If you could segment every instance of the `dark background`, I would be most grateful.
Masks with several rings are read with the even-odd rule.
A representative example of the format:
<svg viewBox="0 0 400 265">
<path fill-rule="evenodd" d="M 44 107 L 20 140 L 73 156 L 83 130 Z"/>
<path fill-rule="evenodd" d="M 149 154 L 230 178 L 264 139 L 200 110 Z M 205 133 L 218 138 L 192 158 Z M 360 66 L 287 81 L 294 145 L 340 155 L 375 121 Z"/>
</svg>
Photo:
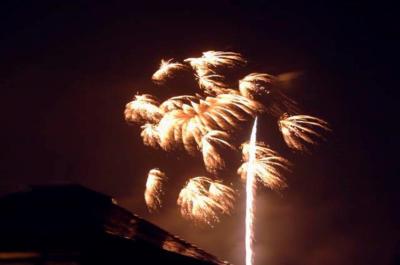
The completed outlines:
<svg viewBox="0 0 400 265">
<path fill-rule="evenodd" d="M 292 154 L 283 144 L 275 128 L 261 125 L 259 136 L 294 163 L 293 172 L 287 175 L 289 188 L 279 193 L 259 189 L 257 198 L 256 227 L 256 264 L 398 264 L 400 260 L 400 233 L 398 225 L 398 181 L 395 172 L 398 168 L 398 155 L 396 125 L 398 121 L 395 92 L 398 85 L 395 68 L 396 34 L 395 8 L 382 2 L 373 5 L 366 2 L 279 4 L 242 1 L 196 1 L 184 3 L 153 2 L 145 5 L 133 1 L 108 3 L 96 1 L 20 1 L 1 1 L 0 8 L 0 25 L 1 153 L 0 194 L 21 190 L 32 184 L 78 183 L 115 197 L 121 205 L 210 252 L 235 264 L 244 264 L 244 212 L 243 187 L 237 182 L 239 198 L 235 212 L 214 228 L 195 227 L 181 218 L 175 203 L 178 192 L 188 177 L 204 173 L 199 156 L 193 159 L 182 152 L 166 153 L 143 147 L 138 126 L 128 126 L 123 119 L 124 106 L 137 91 L 153 93 L 162 99 L 178 93 L 190 94 L 198 91 L 189 87 L 157 87 L 149 80 L 161 58 L 182 59 L 199 55 L 205 50 L 228 50 L 240 52 L 250 60 L 249 71 L 264 71 L 274 74 L 302 70 L 303 75 L 289 91 L 304 108 L 304 112 L 327 119 L 333 129 L 326 142 L 314 150 L 312 155 Z M 170 177 L 164 207 L 160 213 L 148 214 L 142 198 L 147 171 L 154 167 L 161 167 Z"/>
</svg>

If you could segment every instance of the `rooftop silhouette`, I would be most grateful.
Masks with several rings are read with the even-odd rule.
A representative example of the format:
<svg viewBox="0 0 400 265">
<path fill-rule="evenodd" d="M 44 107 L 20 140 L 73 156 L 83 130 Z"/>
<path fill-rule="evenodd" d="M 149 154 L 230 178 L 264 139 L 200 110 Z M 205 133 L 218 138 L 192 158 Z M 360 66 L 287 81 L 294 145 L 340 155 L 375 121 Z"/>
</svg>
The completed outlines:
<svg viewBox="0 0 400 265">
<path fill-rule="evenodd" d="M 122 208 L 110 197 L 77 185 L 69 185 L 65 186 L 37 186 L 28 191 L 10 194 L 0 199 L 0 264 L 51 264 L 91 264 L 205 264 L 227 264 L 214 256 Z"/>
</svg>

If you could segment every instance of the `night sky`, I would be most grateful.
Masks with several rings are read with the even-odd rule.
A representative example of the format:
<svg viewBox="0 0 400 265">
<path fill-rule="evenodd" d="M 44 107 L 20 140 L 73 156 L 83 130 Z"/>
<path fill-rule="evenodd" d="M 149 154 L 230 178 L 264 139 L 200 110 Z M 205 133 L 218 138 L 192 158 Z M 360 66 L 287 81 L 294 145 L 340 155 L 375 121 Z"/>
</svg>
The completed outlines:
<svg viewBox="0 0 400 265">
<path fill-rule="evenodd" d="M 303 107 L 304 113 L 321 117 L 329 122 L 333 131 L 321 145 L 313 149 L 312 155 L 292 153 L 284 144 L 276 128 L 261 120 L 259 136 L 294 164 L 291 173 L 286 174 L 288 188 L 279 192 L 258 189 L 256 218 L 255 264 L 288 265 L 400 264 L 400 235 L 398 209 L 398 147 L 396 143 L 397 103 L 394 92 L 399 89 L 394 67 L 396 27 L 394 8 L 381 3 L 377 6 L 363 2 L 300 4 L 278 4 L 244 1 L 188 1 L 184 3 L 150 3 L 144 7 L 131 1 L 104 4 L 99 1 L 0 1 L 0 39 L 1 139 L 0 195 L 25 189 L 30 185 L 77 183 L 115 197 L 120 205 L 233 264 L 244 264 L 244 188 L 234 174 L 225 178 L 235 183 L 239 195 L 234 214 L 222 220 L 215 228 L 197 227 L 181 218 L 175 202 L 180 189 L 189 176 L 205 174 L 200 157 L 191 157 L 183 152 L 167 153 L 143 147 L 138 126 L 127 125 L 123 116 L 124 105 L 138 92 L 148 92 L 162 99 L 175 95 L 198 92 L 196 87 L 180 87 L 178 81 L 162 88 L 152 84 L 150 77 L 162 59 L 195 57 L 207 50 L 240 51 L 249 61 L 248 70 L 277 74 L 299 70 L 303 73 L 290 87 L 288 93 Z M 143 197 L 147 172 L 154 167 L 162 168 L 169 177 L 164 207 L 159 213 L 148 214 Z"/>
</svg>

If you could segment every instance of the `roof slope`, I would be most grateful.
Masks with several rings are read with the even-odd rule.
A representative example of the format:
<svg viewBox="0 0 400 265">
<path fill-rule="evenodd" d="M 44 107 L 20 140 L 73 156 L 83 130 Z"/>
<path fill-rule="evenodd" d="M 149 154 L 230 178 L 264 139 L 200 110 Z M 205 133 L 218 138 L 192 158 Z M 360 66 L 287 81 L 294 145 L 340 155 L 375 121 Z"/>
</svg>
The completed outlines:
<svg viewBox="0 0 400 265">
<path fill-rule="evenodd" d="M 82 260 L 88 260 L 87 264 L 107 264 L 107 260 L 113 264 L 119 259 L 125 263 L 130 259 L 134 261 L 142 260 L 147 264 L 171 263 L 176 264 L 227 264 L 208 253 L 118 206 L 112 198 L 77 185 L 64 186 L 34 187 L 30 191 L 11 194 L 0 199 L 0 252 L 47 253 L 45 254 L 71 258 L 75 256 Z"/>
</svg>

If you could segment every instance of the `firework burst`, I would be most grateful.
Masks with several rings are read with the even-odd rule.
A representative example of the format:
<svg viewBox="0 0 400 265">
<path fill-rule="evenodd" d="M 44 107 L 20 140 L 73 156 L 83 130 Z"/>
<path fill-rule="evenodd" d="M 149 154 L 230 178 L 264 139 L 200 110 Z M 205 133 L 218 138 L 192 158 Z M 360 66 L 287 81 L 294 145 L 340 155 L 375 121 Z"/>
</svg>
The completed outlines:
<svg viewBox="0 0 400 265">
<path fill-rule="evenodd" d="M 233 67 L 233 66 L 246 63 L 246 61 L 242 56 L 240 53 L 233 52 L 215 51 L 206 51 L 208 52 L 203 52 L 203 56 L 202 57 L 205 63 L 205 64 L 210 65 L 214 67 L 222 66 Z"/>
<path fill-rule="evenodd" d="M 319 118 L 300 114 L 297 104 L 285 94 L 282 88 L 287 89 L 300 72 L 292 72 L 275 76 L 264 73 L 250 73 L 237 82 L 239 87 L 232 87 L 225 83 L 225 77 L 218 72 L 220 67 L 227 71 L 233 67 L 246 64 L 246 60 L 239 53 L 219 51 L 206 51 L 199 57 L 185 59 L 183 64 L 172 60 L 161 60 L 161 64 L 151 78 L 155 83 L 162 84 L 177 72 L 187 67 L 193 69 L 193 76 L 197 81 L 201 94 L 174 96 L 161 103 L 151 94 L 136 95 L 125 107 L 125 121 L 141 124 L 141 135 L 144 145 L 168 151 L 175 149 L 182 149 L 193 155 L 201 153 L 205 168 L 215 178 L 227 164 L 222 155 L 224 149 L 234 150 L 241 149 L 243 162 L 236 172 L 246 181 L 246 216 L 245 220 L 246 236 L 245 240 L 246 256 L 246 265 L 252 265 L 254 253 L 252 247 L 254 233 L 253 229 L 256 186 L 257 182 L 268 188 L 275 190 L 286 187 L 283 173 L 289 170 L 290 163 L 266 145 L 256 141 L 257 119 L 255 119 L 249 143 L 240 144 L 245 139 L 238 139 L 237 131 L 247 122 L 261 114 L 266 114 L 278 120 L 279 129 L 283 135 L 283 139 L 289 148 L 300 151 L 308 151 L 308 145 L 315 145 L 322 136 L 321 133 L 330 129 L 326 121 Z M 211 226 L 220 220 L 221 214 L 230 214 L 234 208 L 235 192 L 232 188 L 215 179 L 201 176 L 189 179 L 179 193 L 177 201 L 182 216 L 195 223 L 205 223 Z M 163 185 L 167 179 L 165 174 L 158 169 L 151 169 L 148 175 L 145 192 L 145 201 L 150 212 L 160 208 L 162 203 Z M 261 95 L 267 95 L 268 99 L 267 107 L 254 99 Z"/>
<path fill-rule="evenodd" d="M 152 79 L 154 81 L 158 83 L 163 82 L 174 73 L 174 71 L 182 69 L 185 67 L 183 64 L 175 62 L 171 62 L 174 60 L 172 59 L 170 59 L 166 61 L 165 60 L 161 60 L 160 66 L 158 70 L 153 74 Z"/>
<path fill-rule="evenodd" d="M 263 110 L 263 106 L 259 103 L 239 95 L 222 94 L 215 97 L 208 97 L 204 100 L 192 101 L 188 104 L 182 104 L 180 108 L 166 113 L 159 122 L 158 128 L 160 139 L 160 144 L 163 149 L 168 151 L 181 144 L 190 154 L 201 148 L 202 137 L 208 132 L 212 130 L 231 131 L 237 128 L 238 124 L 247 120 Z"/>
<path fill-rule="evenodd" d="M 279 128 L 287 145 L 292 149 L 306 151 L 308 145 L 316 144 L 322 130 L 329 130 L 327 123 L 319 118 L 298 114 L 300 111 L 295 102 L 286 95 L 280 86 L 288 87 L 289 83 L 298 76 L 298 72 L 274 76 L 264 73 L 250 73 L 237 82 L 239 87 L 230 87 L 225 82 L 225 77 L 218 72 L 223 67 L 227 72 L 231 68 L 244 65 L 246 61 L 240 53 L 219 51 L 206 51 L 199 57 L 185 59 L 183 63 L 171 60 L 161 60 L 161 64 L 152 77 L 153 81 L 160 84 L 165 82 L 177 72 L 187 67 L 193 69 L 193 75 L 200 87 L 201 94 L 173 96 L 160 104 L 159 100 L 150 94 L 136 95 L 132 101 L 125 106 L 125 119 L 129 122 L 141 124 L 141 136 L 145 145 L 167 151 L 178 149 L 184 150 L 193 155 L 201 153 L 205 168 L 214 178 L 227 164 L 223 157 L 223 150 L 237 150 L 241 146 L 243 162 L 237 172 L 245 182 L 260 182 L 266 187 L 273 189 L 286 187 L 282 173 L 288 170 L 289 162 L 267 146 L 261 143 L 254 143 L 254 159 L 250 159 L 250 145 L 246 143 L 238 146 L 245 139 L 238 139 L 236 132 L 244 125 L 255 117 L 264 113 L 278 119 Z M 196 177 L 190 179 L 182 189 L 177 200 L 183 216 L 188 219 L 211 224 L 219 220 L 219 215 L 230 213 L 233 207 L 234 190 L 218 181 L 205 177 Z M 162 172 L 150 171 L 145 193 L 146 203 L 150 209 L 156 209 L 161 205 L 160 196 L 162 181 L 166 179 Z M 261 94 L 269 95 L 267 107 L 254 99 Z M 248 180 L 248 175 L 252 175 L 254 180 Z M 250 192 L 247 184 L 246 193 Z M 285 113 L 296 114 L 291 116 Z"/>
<path fill-rule="evenodd" d="M 184 61 L 190 64 L 194 70 L 199 71 L 206 73 L 211 72 L 210 67 L 217 67 L 222 66 L 233 67 L 233 66 L 246 63 L 246 60 L 242 57 L 240 53 L 233 52 L 215 51 L 206 51 L 208 52 L 203 52 L 202 57 L 185 59 Z"/>
<path fill-rule="evenodd" d="M 148 177 L 146 183 L 146 187 L 144 195 L 145 201 L 149 211 L 155 211 L 160 208 L 162 204 L 161 197 L 164 193 L 162 187 L 165 182 L 167 179 L 166 174 L 159 170 L 160 169 L 154 168 L 156 169 L 151 169 L 148 174 Z"/>
<path fill-rule="evenodd" d="M 214 173 L 218 170 L 223 168 L 225 165 L 224 161 L 217 149 L 217 146 L 233 149 L 235 148 L 229 141 L 229 134 L 225 132 L 216 130 L 212 130 L 207 133 L 202 139 L 202 152 L 204 164 L 208 172 Z"/>
<path fill-rule="evenodd" d="M 136 95 L 133 101 L 129 102 L 126 106 L 125 111 L 125 119 L 130 122 L 141 123 L 148 122 L 152 123 L 156 123 L 162 118 L 162 114 L 160 111 L 159 106 L 158 108 L 159 103 L 155 97 L 149 94 L 145 94 L 141 95 Z"/>
<path fill-rule="evenodd" d="M 242 180 L 245 180 L 248 173 L 250 165 L 257 180 L 259 181 L 265 186 L 269 188 L 274 189 L 282 188 L 286 186 L 281 174 L 282 170 L 288 170 L 289 162 L 285 158 L 281 157 L 274 151 L 269 148 L 262 143 L 256 143 L 254 148 L 255 156 L 254 161 L 250 163 L 249 154 L 250 150 L 250 146 L 247 142 L 241 146 L 242 150 L 242 157 L 244 162 L 238 170 L 238 174 L 241 176 Z"/>
<path fill-rule="evenodd" d="M 201 75 L 197 74 L 196 77 L 198 81 L 199 85 L 199 87 L 209 94 L 221 94 L 226 86 L 226 84 L 225 84 L 221 81 L 222 77 L 221 75 L 213 74 L 207 74 Z"/>
<path fill-rule="evenodd" d="M 259 94 L 267 92 L 266 91 L 266 85 L 267 85 L 271 83 L 273 78 L 271 75 L 263 73 L 252 73 L 243 78 L 243 79 L 239 80 L 239 90 L 241 95 L 251 99 L 253 99 L 255 95 Z"/>
<path fill-rule="evenodd" d="M 182 107 L 185 103 L 187 105 L 194 101 L 199 99 L 200 98 L 195 96 L 189 95 L 181 95 L 183 96 L 178 96 L 172 97 L 165 101 L 160 105 L 160 109 L 164 114 L 173 110 L 182 109 Z"/>
<path fill-rule="evenodd" d="M 158 129 L 157 125 L 147 123 L 140 127 L 142 128 L 141 136 L 143 140 L 143 142 L 146 146 L 150 146 L 154 148 L 158 147 L 159 143 L 159 138 Z"/>
<path fill-rule="evenodd" d="M 229 187 L 206 177 L 200 176 L 190 179 L 181 191 L 179 195 L 177 203 L 181 208 L 181 213 L 183 217 L 197 222 L 199 221 L 211 225 L 220 220 L 219 215 L 221 213 L 229 214 L 232 210 L 234 198 L 234 191 Z"/>
<path fill-rule="evenodd" d="M 300 115 L 290 116 L 285 114 L 278 121 L 280 130 L 286 143 L 290 148 L 301 151 L 308 151 L 306 144 L 317 144 L 317 139 L 322 137 L 317 130 L 330 130 L 327 122 L 319 118 L 314 117 L 305 115 Z"/>
</svg>

